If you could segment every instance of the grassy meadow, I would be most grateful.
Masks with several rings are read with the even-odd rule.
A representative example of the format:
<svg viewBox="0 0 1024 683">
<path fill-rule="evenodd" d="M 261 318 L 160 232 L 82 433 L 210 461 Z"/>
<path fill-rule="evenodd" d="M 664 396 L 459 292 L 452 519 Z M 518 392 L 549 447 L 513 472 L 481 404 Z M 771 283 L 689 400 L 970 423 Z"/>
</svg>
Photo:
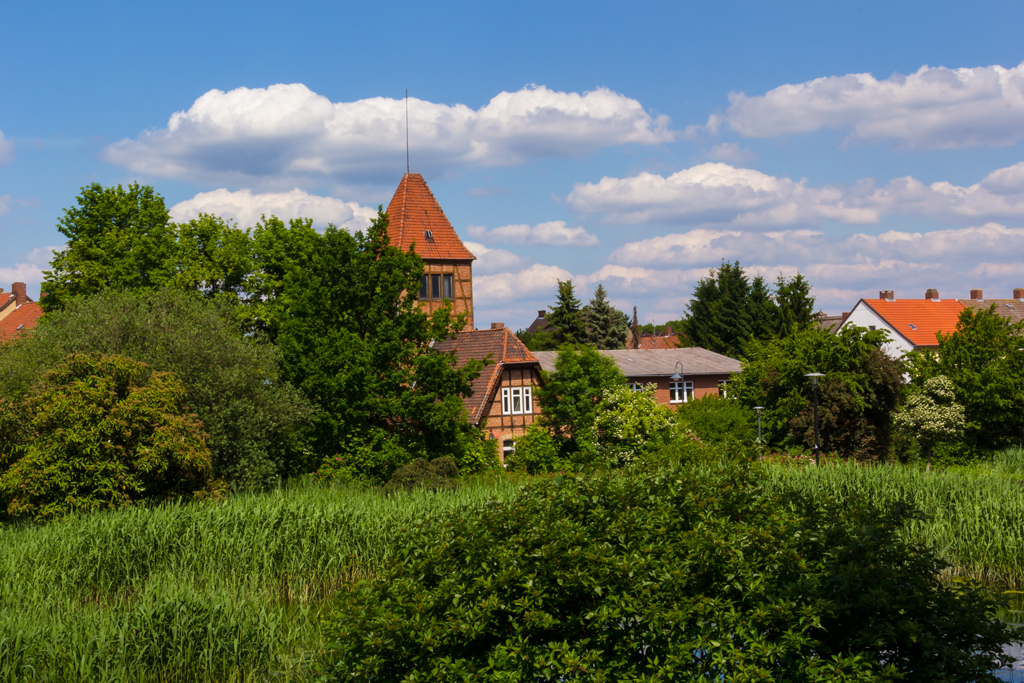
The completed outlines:
<svg viewBox="0 0 1024 683">
<path fill-rule="evenodd" d="M 308 679 L 312 659 L 323 649 L 317 628 L 320 609 L 339 586 L 375 571 L 390 555 L 397 532 L 458 508 L 513 495 L 522 484 L 512 477 L 469 480 L 456 490 L 434 493 L 423 491 L 386 497 L 375 491 L 305 484 L 264 494 L 234 495 L 223 502 L 127 509 L 70 518 L 48 525 L 20 525 L 0 529 L 0 681 L 283 681 Z"/>
<path fill-rule="evenodd" d="M 910 523 L 904 532 L 907 538 L 929 546 L 951 565 L 949 575 L 975 579 L 1001 589 L 1024 590 L 1024 449 L 1011 449 L 998 454 L 992 462 L 973 466 L 934 470 L 927 474 L 922 468 L 895 464 L 870 466 L 841 462 L 823 462 L 821 467 L 766 464 L 767 486 L 803 493 L 816 498 L 840 502 L 856 496 L 878 505 L 900 502 L 912 505 L 923 513 L 923 518 Z"/>
</svg>

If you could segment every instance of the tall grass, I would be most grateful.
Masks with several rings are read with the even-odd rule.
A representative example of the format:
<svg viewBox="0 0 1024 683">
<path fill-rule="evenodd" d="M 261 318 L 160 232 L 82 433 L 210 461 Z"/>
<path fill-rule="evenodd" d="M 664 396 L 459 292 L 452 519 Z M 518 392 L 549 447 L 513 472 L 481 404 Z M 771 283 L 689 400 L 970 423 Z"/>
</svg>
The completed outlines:
<svg viewBox="0 0 1024 683">
<path fill-rule="evenodd" d="M 904 532 L 907 538 L 931 547 L 951 565 L 949 573 L 1016 590 L 1024 589 L 1024 479 L 1024 452 L 1001 453 L 991 466 L 982 468 L 941 470 L 926 474 L 923 470 L 899 465 L 867 466 L 843 463 L 815 467 L 765 466 L 768 485 L 781 490 L 792 490 L 823 500 L 845 501 L 856 496 L 879 505 L 897 502 L 911 503 L 925 514 L 925 519 L 912 521 Z"/>
<path fill-rule="evenodd" d="M 0 529 L 0 681 L 237 681 L 298 680 L 309 675 L 309 662 L 321 649 L 316 621 L 325 599 L 347 582 L 373 573 L 393 552 L 395 536 L 402 530 L 464 506 L 479 505 L 491 497 L 508 498 L 520 487 L 515 481 L 503 478 L 468 482 L 454 491 L 433 493 L 424 491 L 390 497 L 371 491 L 304 485 L 260 495 L 238 495 L 224 502 L 196 505 L 168 504 L 151 509 L 130 509 L 71 518 L 46 526 L 25 525 Z"/>
</svg>

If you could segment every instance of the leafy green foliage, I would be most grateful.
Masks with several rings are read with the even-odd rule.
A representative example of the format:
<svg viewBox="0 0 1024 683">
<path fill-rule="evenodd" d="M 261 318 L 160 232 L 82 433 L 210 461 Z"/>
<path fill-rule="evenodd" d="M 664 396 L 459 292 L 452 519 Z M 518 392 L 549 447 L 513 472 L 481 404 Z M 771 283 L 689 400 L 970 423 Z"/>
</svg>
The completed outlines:
<svg viewBox="0 0 1024 683">
<path fill-rule="evenodd" d="M 688 314 L 677 330 L 685 335 L 687 343 L 734 357 L 742 355 L 751 339 L 764 341 L 774 338 L 785 338 L 810 327 L 814 319 L 815 298 L 810 295 L 811 286 L 801 273 L 789 279 L 779 274 L 773 293 L 761 275 L 749 281 L 738 261 L 730 264 L 723 260 L 721 265 L 698 283 L 688 306 Z"/>
<path fill-rule="evenodd" d="M 790 680 L 794 681 L 985 680 L 996 663 L 1007 660 L 1001 646 L 1020 636 L 1019 630 L 993 619 L 993 602 L 977 587 L 947 588 L 935 578 L 943 566 L 930 551 L 899 539 L 899 532 L 914 515 L 900 507 L 879 511 L 856 503 L 838 507 L 766 495 L 754 470 L 676 467 L 651 475 L 621 474 L 587 478 L 559 477 L 526 489 L 518 498 L 423 526 L 404 537 L 401 552 L 379 577 L 343 590 L 324 630 L 331 643 L 324 666 L 324 681 L 531 680 Z"/>
<path fill-rule="evenodd" d="M 619 466 L 632 464 L 645 455 L 665 439 L 674 423 L 674 411 L 667 406 L 660 404 L 655 397 L 655 385 L 651 384 L 638 391 L 628 386 L 621 385 L 605 391 L 599 404 L 597 416 L 594 423 L 597 440 L 597 451 L 606 463 Z"/>
<path fill-rule="evenodd" d="M 176 253 L 174 229 L 169 225 L 169 215 L 163 200 L 151 187 L 133 183 L 126 189 L 121 186 L 106 188 L 96 183 L 83 188 L 75 207 L 66 208 L 57 228 L 67 239 L 67 246 L 53 257 L 41 289 L 48 294 L 40 302 L 46 312 L 64 308 L 76 297 L 95 293 L 107 288 L 124 289 L 153 289 L 169 284 L 174 274 Z"/>
<path fill-rule="evenodd" d="M 949 334 L 939 334 L 937 352 L 921 351 L 908 354 L 910 372 L 914 386 L 921 387 L 928 378 L 943 375 L 953 383 L 956 402 L 964 407 L 966 421 L 963 439 L 969 449 L 995 450 L 1024 443 L 1024 374 L 1024 324 L 1014 324 L 996 313 L 993 309 L 977 311 L 967 308 L 960 315 L 956 330 Z"/>
<path fill-rule="evenodd" d="M 453 319 L 449 305 L 429 317 L 416 306 L 415 293 L 423 270 L 419 256 L 389 245 L 386 214 L 380 213 L 366 233 L 351 234 L 330 225 L 321 237 L 306 267 L 289 269 L 286 278 L 290 314 L 282 323 L 278 341 L 283 354 L 285 376 L 319 407 L 312 430 L 313 447 L 321 454 L 340 454 L 357 477 L 382 482 L 398 467 L 418 458 L 453 457 L 461 470 L 478 458 L 479 434 L 468 425 L 461 397 L 470 394 L 472 382 L 484 364 L 474 360 L 457 370 L 455 354 L 435 352 L 429 342 L 450 337 L 466 324 L 463 315 Z"/>
<path fill-rule="evenodd" d="M 582 309 L 582 319 L 585 326 L 587 343 L 598 349 L 624 349 L 629 332 L 628 327 L 628 318 L 625 313 L 613 307 L 607 300 L 607 294 L 603 285 L 599 284 L 589 304 Z"/>
<path fill-rule="evenodd" d="M 516 439 L 514 451 L 506 460 L 505 465 L 508 470 L 532 474 L 541 474 L 556 471 L 563 469 L 565 464 L 559 456 L 559 446 L 548 430 L 534 423 L 527 429 L 526 433 Z"/>
<path fill-rule="evenodd" d="M 902 364 L 888 357 L 880 348 L 887 338 L 884 332 L 847 326 L 834 335 L 822 330 L 808 329 L 785 338 L 766 342 L 754 341 L 748 346 L 742 372 L 732 378 L 729 393 L 749 410 L 758 405 L 765 406 L 762 416 L 763 437 L 770 444 L 798 443 L 813 446 L 812 391 L 805 374 L 815 372 L 826 373 L 820 382 L 819 415 L 820 442 L 823 449 L 859 459 L 881 459 L 888 455 L 892 433 L 891 415 L 896 408 L 902 387 Z"/>
<path fill-rule="evenodd" d="M 9 516 L 51 519 L 73 512 L 115 507 L 143 500 L 188 495 L 205 487 L 211 474 L 210 455 L 200 421 L 185 408 L 186 390 L 179 380 L 170 373 L 152 373 L 148 366 L 124 357 L 74 354 L 46 373 L 19 405 L 0 400 L 0 422 L 6 431 L 0 444 L 0 493 Z"/>
<path fill-rule="evenodd" d="M 962 434 L 965 422 L 964 415 L 964 408 L 955 402 L 954 385 L 945 377 L 940 375 L 924 380 L 920 391 L 914 392 L 894 416 L 895 426 L 912 434 L 925 449 L 927 456 L 929 470 L 931 463 L 931 450 L 936 444 L 953 441 Z"/>
<path fill-rule="evenodd" d="M 417 488 L 425 488 L 434 491 L 450 489 L 456 487 L 459 471 L 452 457 L 443 457 L 428 461 L 424 458 L 420 458 L 398 468 L 392 475 L 384 489 L 389 492 L 407 492 Z"/>
<path fill-rule="evenodd" d="M 580 302 L 576 297 L 573 284 L 571 280 L 564 281 L 558 280 L 558 291 L 555 305 L 551 308 L 546 317 L 550 324 L 544 331 L 551 335 L 555 345 L 584 343 L 588 340 Z"/>
<path fill-rule="evenodd" d="M 252 246 L 248 233 L 211 214 L 201 214 L 198 218 L 179 224 L 170 226 L 176 236 L 176 268 L 172 281 L 175 288 L 183 291 L 196 292 L 207 298 L 225 297 L 229 302 L 236 303 L 246 300 L 248 280 L 253 269 Z"/>
<path fill-rule="evenodd" d="M 711 395 L 680 405 L 677 410 L 677 420 L 703 441 L 714 443 L 722 443 L 733 442 L 747 444 L 755 442 L 757 437 L 756 424 L 756 416 L 753 410 L 737 400 Z"/>
<path fill-rule="evenodd" d="M 545 373 L 545 383 L 537 388 L 536 395 L 542 411 L 537 423 L 550 430 L 558 444 L 561 457 L 571 459 L 579 454 L 585 456 L 590 447 L 598 442 L 595 423 L 600 409 L 599 404 L 607 390 L 618 388 L 625 383 L 625 378 L 613 360 L 600 354 L 595 348 L 585 345 L 572 345 L 566 344 L 558 351 L 554 373 Z"/>
<path fill-rule="evenodd" d="M 315 463 L 304 450 L 299 431 L 308 420 L 312 408 L 296 389 L 279 380 L 279 350 L 255 338 L 243 336 L 234 318 L 235 309 L 224 302 L 209 302 L 184 293 L 166 289 L 147 292 L 106 292 L 73 302 L 68 309 L 47 314 L 31 336 L 0 347 L 0 397 L 18 398 L 67 355 L 74 353 L 120 354 L 148 364 L 153 370 L 174 372 L 187 390 L 187 403 L 202 422 L 213 458 L 214 476 L 242 488 L 271 486 L 282 476 L 311 470 Z"/>
</svg>

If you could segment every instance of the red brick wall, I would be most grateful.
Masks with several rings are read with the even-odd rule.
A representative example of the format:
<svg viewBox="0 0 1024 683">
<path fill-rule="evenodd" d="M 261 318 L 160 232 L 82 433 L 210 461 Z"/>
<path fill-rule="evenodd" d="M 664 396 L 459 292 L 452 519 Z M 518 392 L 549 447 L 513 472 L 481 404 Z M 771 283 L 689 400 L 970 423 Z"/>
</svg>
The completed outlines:
<svg viewBox="0 0 1024 683">
<path fill-rule="evenodd" d="M 708 395 L 719 395 L 719 381 L 730 379 L 728 373 L 719 375 L 702 375 L 684 376 L 683 382 L 693 382 L 693 393 L 695 400 Z M 646 385 L 653 383 L 657 385 L 655 396 L 658 402 L 667 405 L 677 406 L 679 404 L 670 404 L 670 384 L 671 380 L 667 377 L 638 377 L 629 379 L 630 382 L 635 382 Z"/>
</svg>

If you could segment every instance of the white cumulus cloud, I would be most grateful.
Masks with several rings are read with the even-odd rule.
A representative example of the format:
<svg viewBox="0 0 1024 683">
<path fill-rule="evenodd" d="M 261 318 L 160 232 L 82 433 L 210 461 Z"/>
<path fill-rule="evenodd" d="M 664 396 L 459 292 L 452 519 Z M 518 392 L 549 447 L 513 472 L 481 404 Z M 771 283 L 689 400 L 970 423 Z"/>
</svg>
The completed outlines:
<svg viewBox="0 0 1024 683">
<path fill-rule="evenodd" d="M 557 280 L 569 280 L 573 278 L 572 273 L 557 266 L 535 264 L 521 271 L 474 277 L 474 299 L 486 307 L 492 302 L 518 298 L 527 299 L 542 296 L 553 298 L 557 288 Z"/>
<path fill-rule="evenodd" d="M 473 264 L 474 275 L 483 275 L 511 270 L 524 267 L 527 260 L 515 254 L 505 250 L 489 248 L 482 244 L 467 241 L 463 243 L 477 259 Z"/>
<path fill-rule="evenodd" d="M 729 94 L 730 105 L 724 118 L 731 128 L 744 136 L 766 138 L 827 128 L 849 130 L 849 139 L 868 140 L 890 139 L 902 146 L 917 148 L 954 148 L 1013 145 L 1024 137 L 1024 67 L 1024 63 L 1010 69 L 999 66 L 954 69 L 924 66 L 911 75 L 895 74 L 882 81 L 867 73 L 823 77 L 802 83 L 782 85 L 762 95 Z M 692 134 L 702 129 L 714 134 L 722 121 L 714 115 L 704 127 L 693 127 Z"/>
<path fill-rule="evenodd" d="M 1024 163 L 994 171 L 977 183 L 966 187 L 943 181 L 927 185 L 911 177 L 897 178 L 880 187 L 871 179 L 863 179 L 852 186 L 834 185 L 811 187 L 806 180 L 796 181 L 722 163 L 705 163 L 680 171 L 667 177 L 645 172 L 630 178 L 603 178 L 597 183 L 576 184 L 566 200 L 574 210 L 586 214 L 603 213 L 605 222 L 618 223 L 666 222 L 688 224 L 716 224 L 747 228 L 764 228 L 822 224 L 829 220 L 850 224 L 874 224 L 886 215 L 901 214 L 933 217 L 943 221 L 974 220 L 999 220 L 1024 218 Z"/>
<path fill-rule="evenodd" d="M 312 195 L 298 189 L 279 193 L 254 193 L 250 190 L 230 191 L 225 188 L 201 193 L 190 199 L 175 204 L 169 211 L 175 221 L 186 221 L 197 217 L 201 213 L 208 213 L 235 220 L 242 227 L 249 227 L 255 224 L 262 215 L 275 216 L 286 221 L 293 218 L 312 218 L 315 226 L 323 228 L 328 222 L 350 231 L 365 229 L 377 213 L 375 209 L 334 198 Z"/>
<path fill-rule="evenodd" d="M 13 141 L 7 140 L 0 130 L 0 167 L 14 160 L 14 145 Z"/>
<path fill-rule="evenodd" d="M 848 205 L 842 186 L 809 187 L 807 182 L 772 176 L 750 169 L 739 168 L 723 163 L 705 163 L 675 173 L 667 177 L 647 172 L 628 178 L 603 177 L 598 183 L 577 184 L 567 198 L 569 205 L 581 214 L 605 213 L 607 223 L 634 223 L 660 221 L 690 223 L 734 223 L 740 225 L 788 225 L 836 220 L 846 223 L 873 223 L 879 219 L 876 210 Z"/>
<path fill-rule="evenodd" d="M 599 239 L 594 235 L 589 233 L 582 227 L 569 228 L 564 221 L 550 221 L 531 226 L 524 224 L 514 224 L 503 226 L 489 230 L 482 226 L 470 226 L 466 231 L 472 236 L 477 239 L 486 241 L 525 244 L 539 244 L 553 246 L 596 246 L 600 244 Z"/>
<path fill-rule="evenodd" d="M 393 177 L 404 169 L 406 137 L 405 100 L 380 97 L 336 103 L 298 83 L 227 91 L 212 90 L 199 97 L 188 110 L 174 113 L 164 128 L 114 143 L 103 150 L 105 160 L 151 176 L 233 183 L 260 181 L 272 184 L 310 180 L 359 180 Z M 602 87 L 585 93 L 557 92 L 542 86 L 528 86 L 516 92 L 501 92 L 479 109 L 409 98 L 409 135 L 414 166 L 423 171 L 441 171 L 455 167 L 517 164 L 534 157 L 575 157 L 606 146 L 629 144 L 653 145 L 674 140 L 668 117 L 649 115 L 638 101 Z"/>
</svg>

